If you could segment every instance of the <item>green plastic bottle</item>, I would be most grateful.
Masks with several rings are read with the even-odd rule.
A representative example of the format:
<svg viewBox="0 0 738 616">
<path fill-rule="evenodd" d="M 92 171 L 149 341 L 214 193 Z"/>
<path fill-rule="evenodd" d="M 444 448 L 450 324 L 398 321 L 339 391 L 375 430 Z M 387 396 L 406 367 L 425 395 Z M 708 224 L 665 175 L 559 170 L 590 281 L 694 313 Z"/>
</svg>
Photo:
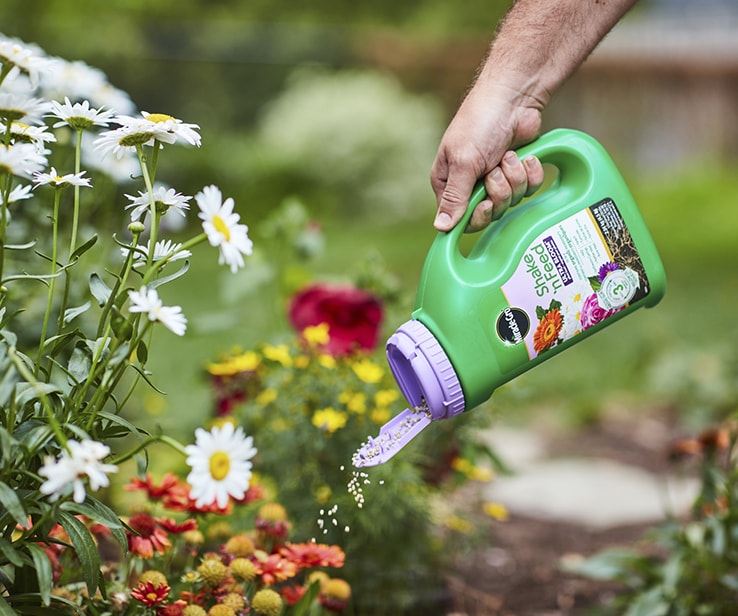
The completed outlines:
<svg viewBox="0 0 738 616">
<path fill-rule="evenodd" d="M 371 438 L 354 454 L 354 466 L 376 465 L 389 459 L 433 420 L 448 418 L 482 404 L 501 385 L 641 307 L 655 306 L 665 293 L 665 275 L 659 254 L 624 179 L 603 147 L 589 135 L 570 129 L 554 129 L 518 151 L 520 159 L 532 154 L 557 168 L 558 175 L 551 185 L 501 216 L 480 233 L 468 254 L 461 253 L 460 240 L 473 211 L 485 196 L 484 186 L 477 186 L 462 221 L 451 231 L 439 233 L 432 244 L 423 267 L 412 318 L 399 327 L 387 343 L 388 362 L 400 388 L 411 406 L 384 425 L 377 440 Z"/>
</svg>

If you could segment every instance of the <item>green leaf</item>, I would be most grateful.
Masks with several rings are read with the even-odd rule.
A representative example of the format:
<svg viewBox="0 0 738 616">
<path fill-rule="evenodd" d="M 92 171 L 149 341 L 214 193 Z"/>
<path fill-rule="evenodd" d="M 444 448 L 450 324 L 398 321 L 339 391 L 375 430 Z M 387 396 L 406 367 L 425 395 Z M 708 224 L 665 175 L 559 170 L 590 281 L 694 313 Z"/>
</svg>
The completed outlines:
<svg viewBox="0 0 738 616">
<path fill-rule="evenodd" d="M 47 395 L 60 392 L 61 390 L 55 384 L 39 382 L 34 384 L 28 383 L 19 383 L 16 389 L 16 402 L 19 408 L 21 408 L 29 402 L 40 399 L 41 395 Z"/>
<path fill-rule="evenodd" d="M 86 379 L 91 369 L 91 358 L 87 350 L 81 345 L 77 345 L 71 355 L 68 366 L 69 373 L 78 384 Z"/>
<path fill-rule="evenodd" d="M 14 490 L 4 482 L 0 482 L 0 502 L 17 523 L 25 527 L 28 521 L 27 518 L 27 513 L 15 490 Z"/>
<path fill-rule="evenodd" d="M 72 513 L 83 515 L 96 523 L 104 526 L 109 529 L 123 550 L 126 551 L 128 543 L 127 536 L 124 530 L 124 525 L 115 513 L 108 507 L 96 499 L 88 495 L 87 502 L 80 504 L 73 501 L 69 501 L 62 504 L 61 508 Z"/>
<path fill-rule="evenodd" d="M 598 553 L 582 562 L 576 563 L 567 567 L 570 571 L 589 578 L 599 580 L 618 580 L 622 579 L 629 574 L 632 568 L 632 563 L 641 557 L 636 551 L 622 548 L 612 548 Z"/>
<path fill-rule="evenodd" d="M 601 283 L 598 276 L 589 276 L 588 279 L 591 287 L 594 292 L 595 292 L 599 291 L 601 287 Z"/>
<path fill-rule="evenodd" d="M 111 294 L 111 290 L 103 281 L 97 273 L 91 273 L 89 282 L 90 290 L 93 296 L 97 301 L 99 306 L 102 307 L 106 304 Z"/>
<path fill-rule="evenodd" d="M 139 362 L 143 365 L 147 362 L 148 358 L 148 350 L 146 345 L 144 341 L 140 340 L 137 346 L 136 351 L 136 355 Z"/>
<path fill-rule="evenodd" d="M 666 616 L 669 611 L 669 605 L 663 596 L 660 587 L 655 587 L 650 590 L 639 595 L 636 600 L 630 604 L 625 616 Z"/>
<path fill-rule="evenodd" d="M 99 571 L 100 563 L 97 547 L 90 532 L 84 524 L 71 514 L 62 510 L 59 513 L 59 523 L 67 533 L 74 548 L 82 568 L 84 580 L 90 595 L 94 595 L 99 583 Z"/>
<path fill-rule="evenodd" d="M 51 563 L 45 551 L 39 545 L 30 543 L 25 546 L 31 555 L 34 565 L 38 581 L 39 589 L 42 601 L 45 606 L 50 605 L 51 592 L 53 585 L 53 576 Z"/>
<path fill-rule="evenodd" d="M 23 560 L 20 554 L 13 546 L 9 541 L 4 538 L 0 537 L 0 552 L 7 560 L 10 563 L 17 567 L 23 566 Z"/>
<path fill-rule="evenodd" d="M 186 260 L 181 268 L 176 272 L 168 276 L 165 276 L 151 282 L 148 285 L 149 288 L 155 288 L 162 285 L 177 279 L 182 276 L 188 271 L 189 267 L 189 260 Z"/>
<path fill-rule="evenodd" d="M 66 309 L 64 313 L 64 323 L 68 323 L 78 316 L 82 314 L 88 310 L 91 306 L 91 302 L 87 301 L 86 303 L 80 306 Z"/>
<path fill-rule="evenodd" d="M 89 240 L 88 240 L 83 244 L 75 249 L 75 250 L 70 256 L 70 261 L 72 261 L 79 257 L 93 247 L 97 241 L 98 237 L 95 233 Z"/>
<path fill-rule="evenodd" d="M 18 616 L 18 614 L 2 596 L 0 596 L 0 616 Z"/>
</svg>

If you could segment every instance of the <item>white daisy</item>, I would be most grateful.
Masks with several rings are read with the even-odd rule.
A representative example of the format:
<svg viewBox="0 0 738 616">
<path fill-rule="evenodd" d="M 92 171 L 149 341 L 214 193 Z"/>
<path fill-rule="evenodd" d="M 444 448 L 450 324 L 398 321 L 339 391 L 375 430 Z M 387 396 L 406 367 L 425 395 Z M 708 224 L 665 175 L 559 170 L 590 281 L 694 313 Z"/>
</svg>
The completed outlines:
<svg viewBox="0 0 738 616">
<path fill-rule="evenodd" d="M 38 83 L 39 74 L 47 69 L 49 64 L 49 60 L 38 48 L 25 45 L 18 41 L 3 37 L 0 41 L 0 63 L 13 66 L 8 75 L 12 78 L 18 73 L 24 73 L 28 76 L 34 89 Z"/>
<path fill-rule="evenodd" d="M 40 153 L 34 145 L 25 143 L 19 143 L 11 146 L 7 146 L 0 144 L 0 172 L 6 172 L 16 176 L 31 179 L 35 173 L 40 171 L 46 167 L 47 161 L 44 153 Z"/>
<path fill-rule="evenodd" d="M 41 99 L 20 93 L 8 92 L 2 92 L 0 95 L 0 118 L 16 122 L 22 121 L 28 124 L 41 124 L 43 115 L 49 110 L 49 103 Z"/>
<path fill-rule="evenodd" d="M 169 262 L 188 258 L 193 254 L 188 250 L 181 250 L 182 243 L 174 243 L 170 240 L 162 240 L 156 242 L 154 249 L 154 253 L 152 258 L 154 262 L 167 258 Z M 150 245 L 150 241 L 145 245 L 137 245 L 134 250 L 133 265 L 134 269 L 146 263 Z M 131 249 L 123 247 L 120 252 L 126 257 Z"/>
<path fill-rule="evenodd" d="M 154 127 L 152 123 L 142 119 L 138 120 L 127 116 L 116 116 L 112 121 L 122 125 L 118 128 L 102 132 L 94 142 L 95 149 L 99 151 L 102 157 L 112 154 L 120 158 L 128 153 L 136 151 L 136 146 L 142 146 L 152 143 L 154 138 Z"/>
<path fill-rule="evenodd" d="M 202 188 L 201 192 L 194 196 L 201 211 L 199 216 L 203 221 L 202 225 L 211 245 L 220 249 L 219 264 L 227 263 L 234 274 L 244 264 L 243 255 L 251 255 L 253 248 L 253 243 L 248 236 L 248 226 L 239 223 L 240 218 L 238 214 L 233 212 L 234 202 L 230 197 L 223 202 L 220 189 L 213 185 Z"/>
<path fill-rule="evenodd" d="M 40 487 L 41 493 L 49 495 L 52 502 L 72 489 L 74 502 L 81 503 L 87 498 L 83 480 L 88 477 L 90 488 L 94 491 L 109 485 L 109 479 L 107 475 L 118 470 L 115 465 L 102 463 L 103 459 L 111 452 L 108 446 L 96 441 L 86 440 L 81 443 L 70 439 L 67 444 L 68 450 L 63 450 L 58 460 L 51 456 L 47 456 L 43 465 L 39 470 L 39 474 L 47 479 Z"/>
<path fill-rule="evenodd" d="M 27 199 L 32 197 L 32 185 L 20 185 L 13 188 L 9 193 L 7 203 L 14 203 L 21 200 Z"/>
<path fill-rule="evenodd" d="M 144 118 L 153 123 L 156 139 L 163 143 L 173 144 L 180 140 L 192 145 L 199 147 L 201 144 L 201 138 L 195 129 L 199 129 L 199 125 L 185 123 L 178 119 L 166 114 L 156 113 L 150 113 L 142 111 Z"/>
<path fill-rule="evenodd" d="M 48 132 L 48 126 L 32 126 L 24 123 L 16 122 L 11 123 L 11 137 L 15 143 L 21 142 L 33 144 L 39 152 L 43 153 L 46 151 L 45 144 L 48 143 L 56 142 L 56 138 L 52 133 Z M 5 135 L 6 131 L 5 126 L 0 126 L 0 135 Z"/>
<path fill-rule="evenodd" d="M 253 447 L 253 438 L 244 434 L 241 427 L 236 428 L 230 423 L 226 423 L 221 427 L 215 427 L 209 432 L 201 428 L 196 429 L 196 443 L 184 448 L 188 456 L 186 462 L 192 469 L 186 480 L 191 486 L 190 496 L 196 500 L 196 506 L 201 507 L 216 503 L 222 508 L 228 504 L 229 497 L 242 499 L 249 486 L 252 464 L 250 460 L 256 455 L 257 449 Z"/>
<path fill-rule="evenodd" d="M 70 186 L 91 187 L 90 179 L 83 177 L 86 172 L 82 171 L 79 173 L 61 175 L 57 173 L 56 169 L 52 166 L 49 173 L 38 172 L 34 173 L 34 182 L 36 186 L 47 185 L 51 185 L 57 188 Z"/>
<path fill-rule="evenodd" d="M 130 304 L 129 311 L 133 313 L 145 313 L 150 321 L 159 321 L 172 332 L 180 336 L 185 334 L 187 321 L 180 306 L 163 306 L 156 290 L 142 286 L 140 291 L 129 291 Z"/>
<path fill-rule="evenodd" d="M 162 185 L 156 185 L 154 188 L 154 199 L 158 212 L 165 213 L 172 209 L 177 212 L 182 216 L 186 216 L 186 211 L 190 207 L 188 202 L 193 196 L 187 196 L 177 192 L 173 189 Z M 135 197 L 131 195 L 125 195 L 131 202 L 124 209 L 132 209 L 131 214 L 131 221 L 139 220 L 146 215 L 150 207 L 150 197 L 147 191 L 139 191 L 139 195 Z"/>
<path fill-rule="evenodd" d="M 63 104 L 56 101 L 50 101 L 50 116 L 60 120 L 52 125 L 56 128 L 66 125 L 74 129 L 88 129 L 94 126 L 107 126 L 113 115 L 113 111 L 91 108 L 88 100 L 72 104 L 69 98 L 65 97 Z"/>
</svg>

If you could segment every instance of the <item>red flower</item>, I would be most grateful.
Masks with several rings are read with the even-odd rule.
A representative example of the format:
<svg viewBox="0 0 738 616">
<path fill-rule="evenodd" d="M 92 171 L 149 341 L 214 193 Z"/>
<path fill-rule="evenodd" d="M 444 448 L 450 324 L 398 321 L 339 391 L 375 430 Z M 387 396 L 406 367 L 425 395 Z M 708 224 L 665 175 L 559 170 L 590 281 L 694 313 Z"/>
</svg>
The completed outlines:
<svg viewBox="0 0 738 616">
<path fill-rule="evenodd" d="M 376 348 L 378 336 L 383 317 L 383 309 L 380 300 L 374 295 L 364 290 L 346 285 L 315 284 L 304 288 L 293 297 L 289 309 L 289 318 L 292 325 L 299 333 L 307 327 L 327 323 L 329 327 L 329 340 L 324 348 L 325 352 L 335 356 L 345 355 L 360 350 L 372 350 Z"/>
<path fill-rule="evenodd" d="M 280 593 L 285 602 L 289 606 L 294 605 L 302 599 L 308 589 L 304 586 L 300 585 L 289 585 L 281 588 Z"/>
<path fill-rule="evenodd" d="M 138 478 L 134 478 L 123 488 L 127 490 L 142 490 L 146 491 L 147 495 L 150 500 L 158 500 L 167 497 L 172 489 L 176 489 L 180 482 L 179 478 L 171 472 L 167 472 L 163 478 L 161 484 L 157 485 L 152 481 L 151 477 L 147 472 L 145 480 Z"/>
<path fill-rule="evenodd" d="M 171 587 L 166 584 L 160 584 L 156 585 L 150 581 L 145 582 L 137 584 L 139 585 L 131 591 L 131 596 L 138 601 L 149 607 L 162 604 L 167 598 Z"/>
<path fill-rule="evenodd" d="M 179 523 L 172 519 L 168 518 L 161 518 L 156 521 L 160 527 L 166 531 L 173 534 L 179 534 L 187 531 L 196 530 L 198 527 L 196 519 L 190 518 L 180 523 Z"/>
<path fill-rule="evenodd" d="M 171 548 L 171 544 L 165 531 L 158 527 L 155 519 L 147 513 L 138 513 L 131 516 L 128 524 L 134 532 L 127 532 L 128 542 L 129 549 L 136 555 L 142 558 L 148 559 L 153 557 L 155 552 L 162 554 L 166 552 Z"/>
<path fill-rule="evenodd" d="M 300 568 L 325 567 L 341 567 L 344 565 L 345 555 L 343 551 L 339 546 L 314 543 L 309 542 L 296 544 L 292 543 L 288 544 L 280 550 L 280 554 L 294 563 Z"/>
</svg>

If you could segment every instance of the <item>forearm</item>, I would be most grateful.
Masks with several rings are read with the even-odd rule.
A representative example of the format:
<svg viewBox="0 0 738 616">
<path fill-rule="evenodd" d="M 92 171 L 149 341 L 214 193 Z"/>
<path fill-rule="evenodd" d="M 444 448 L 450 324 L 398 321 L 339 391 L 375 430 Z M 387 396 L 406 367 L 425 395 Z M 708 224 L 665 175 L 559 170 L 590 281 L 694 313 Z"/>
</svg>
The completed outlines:
<svg viewBox="0 0 738 616">
<path fill-rule="evenodd" d="M 513 90 L 527 98 L 526 105 L 542 109 L 549 101 L 551 96 L 588 56 L 601 40 L 638 0 L 517 0 L 501 23 L 477 78 L 476 84 L 481 86 L 500 87 Z"/>
</svg>

